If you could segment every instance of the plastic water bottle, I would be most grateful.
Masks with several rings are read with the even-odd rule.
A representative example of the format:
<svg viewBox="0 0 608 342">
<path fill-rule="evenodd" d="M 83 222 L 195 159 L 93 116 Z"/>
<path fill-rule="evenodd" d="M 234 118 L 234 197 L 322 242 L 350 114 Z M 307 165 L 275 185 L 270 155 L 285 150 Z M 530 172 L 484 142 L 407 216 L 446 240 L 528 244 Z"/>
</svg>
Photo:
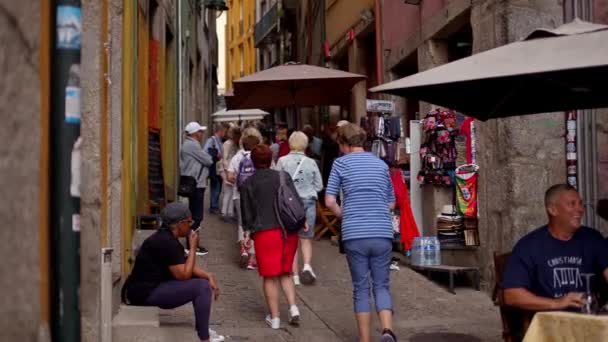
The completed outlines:
<svg viewBox="0 0 608 342">
<path fill-rule="evenodd" d="M 412 251 L 411 257 L 411 261 L 412 265 L 419 266 L 423 265 L 422 264 L 422 255 L 421 251 L 422 247 L 422 237 L 416 237 L 413 242 L 411 251 Z"/>
<path fill-rule="evenodd" d="M 441 248 L 440 243 L 437 237 L 433 237 L 434 250 L 433 265 L 441 265 Z"/>
<path fill-rule="evenodd" d="M 428 266 L 434 264 L 435 248 L 436 247 L 433 242 L 433 238 L 431 237 L 425 237 L 424 261 L 424 264 Z"/>
</svg>

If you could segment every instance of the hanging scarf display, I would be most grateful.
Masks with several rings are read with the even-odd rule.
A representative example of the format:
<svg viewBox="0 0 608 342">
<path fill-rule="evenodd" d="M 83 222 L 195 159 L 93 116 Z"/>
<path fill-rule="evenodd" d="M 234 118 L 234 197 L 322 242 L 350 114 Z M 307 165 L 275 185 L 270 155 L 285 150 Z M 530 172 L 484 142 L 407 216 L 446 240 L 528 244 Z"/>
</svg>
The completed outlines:
<svg viewBox="0 0 608 342">
<path fill-rule="evenodd" d="M 457 189 L 456 193 L 457 197 L 457 206 L 459 214 L 465 217 L 473 218 L 477 218 L 477 190 L 478 170 L 478 166 L 473 164 L 467 164 L 469 165 L 464 165 L 457 168 L 455 177 Z"/>
<path fill-rule="evenodd" d="M 390 176 L 395 194 L 395 205 L 396 209 L 399 209 L 400 215 L 399 219 L 400 241 L 404 245 L 404 250 L 410 250 L 415 237 L 419 237 L 420 235 L 417 225 L 414 218 L 410 203 L 408 190 L 403 178 L 403 176 L 400 169 L 396 168 L 392 168 L 390 172 Z"/>
</svg>

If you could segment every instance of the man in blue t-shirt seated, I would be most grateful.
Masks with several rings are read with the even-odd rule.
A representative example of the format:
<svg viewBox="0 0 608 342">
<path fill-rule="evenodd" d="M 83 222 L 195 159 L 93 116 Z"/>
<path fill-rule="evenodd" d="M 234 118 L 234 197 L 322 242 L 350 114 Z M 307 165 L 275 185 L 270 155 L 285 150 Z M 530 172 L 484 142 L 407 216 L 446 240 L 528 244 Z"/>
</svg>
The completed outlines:
<svg viewBox="0 0 608 342">
<path fill-rule="evenodd" d="M 504 290 L 505 304 L 532 311 L 579 309 L 584 303 L 582 294 L 586 291 L 586 281 L 583 274 L 593 273 L 592 281 L 597 284 L 601 277 L 608 280 L 608 246 L 600 233 L 593 229 L 581 226 L 581 221 L 584 211 L 581 198 L 576 189 L 566 184 L 557 184 L 548 189 L 545 195 L 545 205 L 549 220 L 548 225 L 539 228 L 524 236 L 515 246 L 506 266 L 501 286 Z"/>
</svg>

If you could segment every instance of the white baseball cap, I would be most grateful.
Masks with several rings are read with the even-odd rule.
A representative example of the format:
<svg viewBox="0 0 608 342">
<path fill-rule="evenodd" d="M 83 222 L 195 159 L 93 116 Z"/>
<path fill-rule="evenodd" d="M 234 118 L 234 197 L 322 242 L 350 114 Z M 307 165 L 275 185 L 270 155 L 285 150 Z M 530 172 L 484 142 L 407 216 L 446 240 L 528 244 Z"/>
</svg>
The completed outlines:
<svg viewBox="0 0 608 342">
<path fill-rule="evenodd" d="M 349 121 L 345 120 L 340 120 L 336 125 L 337 127 L 341 127 L 346 125 L 350 123 Z"/>
<path fill-rule="evenodd" d="M 202 126 L 197 122 L 191 122 L 187 124 L 185 128 L 185 132 L 188 134 L 192 134 L 197 132 L 200 131 L 206 131 L 207 129 L 207 127 L 206 126 Z"/>
</svg>

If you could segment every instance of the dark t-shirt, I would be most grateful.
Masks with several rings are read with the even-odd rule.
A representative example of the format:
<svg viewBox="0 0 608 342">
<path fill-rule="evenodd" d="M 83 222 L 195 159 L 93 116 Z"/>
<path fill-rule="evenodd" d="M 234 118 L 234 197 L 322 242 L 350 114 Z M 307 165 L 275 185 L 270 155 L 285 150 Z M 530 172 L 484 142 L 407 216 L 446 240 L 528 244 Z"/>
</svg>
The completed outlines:
<svg viewBox="0 0 608 342">
<path fill-rule="evenodd" d="M 186 260 L 183 246 L 179 242 L 168 229 L 160 229 L 145 240 L 136 258 L 134 267 L 125 285 L 126 289 L 126 295 L 130 303 L 134 305 L 143 305 L 150 294 L 161 282 L 175 279 L 168 267 L 173 265 L 184 264 Z"/>
<path fill-rule="evenodd" d="M 562 241 L 552 237 L 547 226 L 543 226 L 523 237 L 516 245 L 508 261 L 503 277 L 502 288 L 524 288 L 539 296 L 551 298 L 558 298 L 570 292 L 586 292 L 586 281 L 582 274 L 587 273 L 595 274 L 591 281 L 595 284 L 603 277 L 602 273 L 608 266 L 608 246 L 602 236 L 598 231 L 585 227 L 580 227 L 569 241 Z"/>
</svg>

